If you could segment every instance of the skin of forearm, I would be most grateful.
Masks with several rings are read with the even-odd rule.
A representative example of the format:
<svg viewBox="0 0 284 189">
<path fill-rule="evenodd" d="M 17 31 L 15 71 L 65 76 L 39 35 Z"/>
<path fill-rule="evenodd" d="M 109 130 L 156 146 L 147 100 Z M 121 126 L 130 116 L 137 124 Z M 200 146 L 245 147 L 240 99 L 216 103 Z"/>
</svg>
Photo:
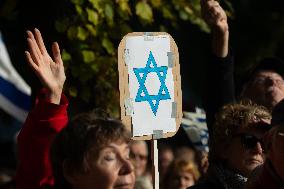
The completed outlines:
<svg viewBox="0 0 284 189">
<path fill-rule="evenodd" d="M 212 39 L 212 50 L 215 56 L 222 58 L 226 57 L 228 55 L 229 45 L 229 32 L 228 30 L 224 32 L 225 33 L 213 31 L 212 34 L 213 34 Z"/>
</svg>

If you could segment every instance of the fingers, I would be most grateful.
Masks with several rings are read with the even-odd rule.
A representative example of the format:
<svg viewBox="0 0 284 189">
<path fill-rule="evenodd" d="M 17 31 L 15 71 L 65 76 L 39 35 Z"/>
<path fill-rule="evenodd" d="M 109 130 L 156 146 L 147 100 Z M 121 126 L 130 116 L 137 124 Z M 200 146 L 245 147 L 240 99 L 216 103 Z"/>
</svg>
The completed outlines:
<svg viewBox="0 0 284 189">
<path fill-rule="evenodd" d="M 202 11 L 208 12 L 212 7 L 216 7 L 220 6 L 218 2 L 214 0 L 202 0 L 201 3 Z"/>
<path fill-rule="evenodd" d="M 28 38 L 27 38 L 29 49 L 28 55 L 26 52 L 27 59 L 29 63 L 33 63 L 38 66 L 41 64 L 49 64 L 53 61 L 49 55 L 44 44 L 44 42 L 41 34 L 39 30 L 38 29 L 34 29 L 35 33 L 34 34 L 30 31 L 27 31 Z M 63 66 L 63 63 L 60 52 L 59 46 L 55 41 L 52 46 L 52 50 L 54 61 L 59 64 L 62 64 Z"/>
<path fill-rule="evenodd" d="M 203 17 L 208 24 L 212 25 L 216 25 L 220 20 L 225 19 L 226 19 L 226 15 L 224 11 L 218 2 L 214 0 L 203 0 L 201 1 L 202 13 Z"/>
<path fill-rule="evenodd" d="M 35 38 L 38 45 L 39 49 L 42 54 L 47 54 L 47 51 L 45 46 L 44 43 L 42 36 L 39 30 L 35 28 L 34 32 L 35 30 Z"/>
<path fill-rule="evenodd" d="M 221 7 L 220 6 L 218 7 L 212 8 L 211 15 L 212 21 L 213 19 L 213 24 L 216 25 L 221 21 L 225 19 L 226 17 L 227 16 L 223 14 L 225 14 Z"/>
<path fill-rule="evenodd" d="M 35 63 L 38 65 L 40 64 L 40 56 L 37 51 L 36 48 L 37 45 L 36 45 L 32 39 L 28 38 L 27 41 L 28 41 L 29 51 L 30 53 L 28 54 L 30 54 L 33 61 Z"/>
<path fill-rule="evenodd" d="M 41 52 L 36 41 L 32 32 L 28 30 L 27 32 L 28 38 L 29 39 L 32 41 L 31 44 L 30 49 L 31 47 L 33 48 L 35 53 L 36 53 L 34 56 L 38 55 L 37 56 L 39 59 L 41 56 Z"/>
<path fill-rule="evenodd" d="M 38 70 L 38 66 L 37 65 L 33 60 L 29 52 L 27 51 L 25 51 L 25 54 L 27 61 L 32 68 L 33 70 L 37 72 Z"/>
<path fill-rule="evenodd" d="M 57 42 L 54 42 L 52 45 L 52 50 L 54 61 L 58 64 L 63 64 L 63 63 L 60 52 L 59 46 Z"/>
<path fill-rule="evenodd" d="M 212 17 L 215 17 L 222 12 L 222 9 L 219 4 L 216 4 L 212 5 L 209 9 L 209 15 L 210 13 Z"/>
<path fill-rule="evenodd" d="M 205 7 L 203 8 L 209 7 L 207 6 L 216 0 L 201 0 L 201 3 L 200 1 L 202 8 Z"/>
</svg>

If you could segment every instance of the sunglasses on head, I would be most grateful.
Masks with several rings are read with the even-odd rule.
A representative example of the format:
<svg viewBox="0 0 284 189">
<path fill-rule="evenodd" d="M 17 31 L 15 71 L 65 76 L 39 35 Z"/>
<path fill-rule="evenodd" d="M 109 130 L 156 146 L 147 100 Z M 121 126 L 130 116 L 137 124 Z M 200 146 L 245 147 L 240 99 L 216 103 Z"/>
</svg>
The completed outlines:
<svg viewBox="0 0 284 189">
<path fill-rule="evenodd" d="M 237 134 L 232 137 L 240 137 L 241 139 L 241 141 L 243 145 L 246 149 L 254 149 L 259 141 L 260 145 L 261 144 L 262 149 L 264 149 L 264 145 L 262 139 L 260 139 L 255 136 L 250 134 L 246 134 L 240 133 L 241 134 Z"/>
</svg>

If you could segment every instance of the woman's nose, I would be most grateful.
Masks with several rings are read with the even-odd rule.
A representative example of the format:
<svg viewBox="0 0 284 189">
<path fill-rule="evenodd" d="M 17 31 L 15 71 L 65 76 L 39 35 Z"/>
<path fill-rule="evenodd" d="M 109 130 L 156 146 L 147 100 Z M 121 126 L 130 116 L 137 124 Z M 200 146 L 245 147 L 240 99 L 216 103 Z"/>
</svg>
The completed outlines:
<svg viewBox="0 0 284 189">
<path fill-rule="evenodd" d="M 257 142 L 257 143 L 253 149 L 254 152 L 258 154 L 262 154 L 264 151 L 264 150 L 260 142 Z"/>
<path fill-rule="evenodd" d="M 120 169 L 119 173 L 123 175 L 128 174 L 134 171 L 134 166 L 131 162 L 130 160 L 124 159 L 122 161 L 122 165 Z"/>
</svg>

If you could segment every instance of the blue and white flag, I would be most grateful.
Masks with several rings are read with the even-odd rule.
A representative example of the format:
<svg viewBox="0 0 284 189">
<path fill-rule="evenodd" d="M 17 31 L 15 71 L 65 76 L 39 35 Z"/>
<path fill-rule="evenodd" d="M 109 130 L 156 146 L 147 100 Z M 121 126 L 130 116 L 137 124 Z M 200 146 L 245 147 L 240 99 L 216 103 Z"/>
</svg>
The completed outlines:
<svg viewBox="0 0 284 189">
<path fill-rule="evenodd" d="M 24 81 L 18 73 L 13 66 L 9 57 L 8 52 L 4 43 L 1 32 L 0 33 L 0 108 L 2 109 L 15 118 L 20 121 L 24 122 L 30 109 L 31 105 L 31 89 L 29 85 Z"/>
<path fill-rule="evenodd" d="M 205 113 L 202 109 L 198 108 L 196 108 L 196 112 L 183 112 L 184 118 L 183 116 L 182 123 L 182 127 L 185 131 L 188 137 L 196 148 L 197 150 L 209 152 L 208 141 L 209 135 L 207 126 L 206 121 L 206 117 Z"/>
</svg>

